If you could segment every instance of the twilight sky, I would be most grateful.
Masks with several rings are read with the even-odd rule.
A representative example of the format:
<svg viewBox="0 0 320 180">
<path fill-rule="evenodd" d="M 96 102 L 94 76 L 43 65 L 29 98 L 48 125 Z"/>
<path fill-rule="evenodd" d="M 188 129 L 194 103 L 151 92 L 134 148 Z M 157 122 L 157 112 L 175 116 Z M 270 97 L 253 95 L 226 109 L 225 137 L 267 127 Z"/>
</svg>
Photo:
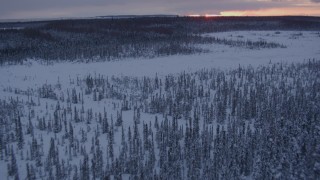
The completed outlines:
<svg viewBox="0 0 320 180">
<path fill-rule="evenodd" d="M 18 19 L 41 18 L 79 17 L 88 17 L 108 15 L 132 15 L 155 14 L 167 14 L 190 15 L 198 14 L 205 15 L 205 14 L 212 15 L 267 15 L 305 15 L 320 16 L 320 0 L 0 0 L 0 19 Z"/>
</svg>

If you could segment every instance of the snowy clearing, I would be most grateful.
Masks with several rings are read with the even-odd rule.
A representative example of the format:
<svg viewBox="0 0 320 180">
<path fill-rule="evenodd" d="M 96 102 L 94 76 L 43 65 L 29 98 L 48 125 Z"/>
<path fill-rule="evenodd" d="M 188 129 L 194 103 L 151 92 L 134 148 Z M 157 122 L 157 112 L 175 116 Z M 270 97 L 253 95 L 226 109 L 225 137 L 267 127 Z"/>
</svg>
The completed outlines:
<svg viewBox="0 0 320 180">
<path fill-rule="evenodd" d="M 75 78 L 77 75 L 98 74 L 106 76 L 149 76 L 173 74 L 179 73 L 183 71 L 192 72 L 205 68 L 211 68 L 228 69 L 238 67 L 239 65 L 244 66 L 250 65 L 254 67 L 261 65 L 265 65 L 271 62 L 274 63 L 278 62 L 289 63 L 300 62 L 310 59 L 320 59 L 320 37 L 319 32 L 301 31 L 235 31 L 233 32 L 227 32 L 207 34 L 204 36 L 211 36 L 228 39 L 255 40 L 263 39 L 269 42 L 277 42 L 286 45 L 288 48 L 264 49 L 252 50 L 239 47 L 232 47 L 214 44 L 204 46 L 211 52 L 193 55 L 178 55 L 149 59 L 129 59 L 120 61 L 84 63 L 59 63 L 51 65 L 42 65 L 32 60 L 25 63 L 26 65 L 0 67 L 0 80 L 2 89 L 8 85 L 21 88 L 36 87 L 44 83 L 55 83 L 59 79 L 64 83 L 63 81 L 68 81 L 69 77 Z"/>
</svg>

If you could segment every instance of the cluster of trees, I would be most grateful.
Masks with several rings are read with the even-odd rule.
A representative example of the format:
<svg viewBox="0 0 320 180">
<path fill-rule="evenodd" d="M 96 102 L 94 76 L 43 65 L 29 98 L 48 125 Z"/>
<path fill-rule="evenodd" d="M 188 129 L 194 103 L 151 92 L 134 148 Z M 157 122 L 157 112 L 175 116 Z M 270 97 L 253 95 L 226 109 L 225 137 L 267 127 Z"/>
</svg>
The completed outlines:
<svg viewBox="0 0 320 180">
<path fill-rule="evenodd" d="M 255 49 L 272 48 L 286 48 L 286 46 L 282 44 L 272 42 L 268 42 L 264 40 L 255 41 L 247 40 L 236 40 L 224 39 L 213 37 L 207 40 L 210 41 L 213 43 L 227 45 L 231 47 L 244 47 L 250 49 Z"/>
<path fill-rule="evenodd" d="M 67 61 L 94 61 L 117 60 L 130 57 L 133 58 L 149 58 L 180 54 L 190 54 L 207 52 L 207 50 L 197 47 L 197 44 L 215 43 L 248 48 L 276 48 L 285 46 L 275 43 L 270 43 L 262 41 L 255 42 L 247 41 L 237 41 L 225 40 L 200 36 L 204 33 L 237 30 L 319 30 L 320 24 L 316 18 L 308 17 L 304 18 L 300 17 L 226 17 L 204 18 L 178 17 L 138 17 L 136 18 L 103 19 L 61 20 L 33 23 L 1 23 L 0 27 L 8 27 L 8 29 L 0 30 L 0 63 L 20 63 L 27 59 L 40 59 L 46 62 Z M 10 27 L 17 27 L 22 27 L 19 29 Z"/>
<path fill-rule="evenodd" d="M 141 179 L 235 179 L 250 177 L 254 179 L 320 179 L 320 85 L 319 81 L 320 61 L 311 60 L 300 64 L 271 64 L 257 68 L 243 67 L 226 71 L 207 69 L 192 73 L 186 72 L 176 75 L 137 78 L 131 77 L 106 77 L 99 75 L 88 75 L 84 77 L 77 77 L 67 88 L 60 85 L 43 85 L 39 90 L 19 91 L 6 91 L 16 93 L 16 97 L 0 100 L 0 163 L 7 164 L 7 177 L 18 179 L 100 179 L 112 177 L 116 179 L 126 178 Z M 38 102 L 34 104 L 33 96 L 39 96 Z M 97 104 L 106 108 L 94 108 Z"/>
</svg>

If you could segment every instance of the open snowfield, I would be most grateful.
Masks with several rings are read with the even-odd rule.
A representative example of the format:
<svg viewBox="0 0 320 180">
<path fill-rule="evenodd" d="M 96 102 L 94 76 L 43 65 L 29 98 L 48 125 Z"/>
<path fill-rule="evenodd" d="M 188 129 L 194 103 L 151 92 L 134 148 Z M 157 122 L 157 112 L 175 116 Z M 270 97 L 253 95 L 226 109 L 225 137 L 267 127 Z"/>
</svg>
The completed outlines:
<svg viewBox="0 0 320 180">
<path fill-rule="evenodd" d="M 80 63 L 59 63 L 51 65 L 42 65 L 32 60 L 25 63 L 26 65 L 0 67 L 0 85 L 2 89 L 8 86 L 21 88 L 36 87 L 45 83 L 55 83 L 59 78 L 62 83 L 78 76 L 84 76 L 88 74 L 98 74 L 106 76 L 136 76 L 136 77 L 161 75 L 174 74 L 179 73 L 183 71 L 192 72 L 205 68 L 211 68 L 228 69 L 238 67 L 239 65 L 244 66 L 250 65 L 254 67 L 261 65 L 265 65 L 269 63 L 284 62 L 290 63 L 299 62 L 310 59 L 320 59 L 320 36 L 319 32 L 301 31 L 237 31 L 233 32 L 227 32 L 206 34 L 205 36 L 211 36 L 228 39 L 237 40 L 264 40 L 268 42 L 275 42 L 285 45 L 287 48 L 259 49 L 249 49 L 241 47 L 233 47 L 215 44 L 204 46 L 211 51 L 209 53 L 205 53 L 193 55 L 178 55 L 149 59 L 130 59 L 118 61 L 89 63 L 90 64 Z"/>
<path fill-rule="evenodd" d="M 169 90 L 165 93 L 162 87 L 150 92 L 142 88 L 144 82 L 154 83 L 143 79 L 144 77 L 151 78 L 159 77 L 165 85 L 165 76 L 170 75 L 176 76 L 184 72 L 189 73 L 190 77 L 202 79 L 201 75 L 192 73 L 205 69 L 229 70 L 250 66 L 256 68 L 280 62 L 286 64 L 305 62 L 311 59 L 320 60 L 320 32 L 308 31 L 229 31 L 231 32 L 211 33 L 202 35 L 237 41 L 262 41 L 278 43 L 285 46 L 285 48 L 274 48 L 250 49 L 243 47 L 233 47 L 219 44 L 201 45 L 202 48 L 209 49 L 208 53 L 189 55 L 178 55 L 145 59 L 128 59 L 116 61 L 84 63 L 56 63 L 49 65 L 44 65 L 34 60 L 28 60 L 22 65 L 8 65 L 0 67 L 0 100 L 13 101 L 23 104 L 21 117 L 24 137 L 24 149 L 19 149 L 16 142 L 12 141 L 20 179 L 24 179 L 27 175 L 26 163 L 39 167 L 35 173 L 38 179 L 47 179 L 49 170 L 44 170 L 47 164 L 51 147 L 50 140 L 54 138 L 57 150 L 61 160 L 55 165 L 56 168 L 62 166 L 62 159 L 71 174 L 60 176 L 67 177 L 77 177 L 75 171 L 80 174 L 85 154 L 89 153 L 89 159 L 94 158 L 98 146 L 103 152 L 103 168 L 108 169 L 108 165 L 112 165 L 110 153 L 110 136 L 114 136 L 113 152 L 115 160 L 123 150 L 122 127 L 124 131 L 125 141 L 129 143 L 128 136 L 128 128 L 134 134 L 134 128 L 137 123 L 140 134 L 133 136 L 144 137 L 133 143 L 156 142 L 165 142 L 166 134 L 155 127 L 155 121 L 156 115 L 160 124 L 166 122 L 162 113 L 147 113 L 153 110 L 145 104 L 150 103 L 155 96 L 161 98 L 162 93 L 175 100 L 179 94 L 173 97 L 167 94 L 175 93 L 179 90 Z M 199 80 L 194 85 L 200 94 L 206 94 L 196 100 L 202 105 L 210 103 L 210 100 L 216 99 L 216 94 L 220 89 L 211 90 L 210 80 L 203 82 Z M 143 168 L 147 168 L 152 152 L 151 145 L 155 148 L 155 174 L 161 174 L 161 168 L 159 162 L 161 152 L 156 143 L 151 143 L 145 147 L 138 146 L 139 153 L 148 152 L 141 157 L 145 157 Z M 31 158 L 31 152 L 32 136 L 26 132 L 30 125 L 30 120 L 34 127 L 34 136 L 38 141 L 43 166 L 36 165 L 35 160 Z M 7 154 L 4 160 L 0 160 L 0 174 L 7 179 L 14 179 L 8 173 L 7 165 L 13 162 Z M 217 123 L 206 124 L 201 114 L 199 125 L 202 133 L 212 130 L 216 134 Z M 186 134 L 188 121 L 179 115 L 176 134 Z M 41 131 L 38 125 L 42 118 L 49 124 L 59 124 L 52 130 L 46 129 Z M 100 116 L 104 117 L 104 110 L 108 111 L 106 117 L 110 127 L 104 134 L 100 127 L 103 123 Z M 145 101 L 122 95 L 133 95 L 134 93 L 151 95 Z M 234 82 L 238 83 L 240 91 L 244 89 L 240 76 L 233 82 L 230 74 L 226 79 L 230 81 L 231 87 Z M 66 122 L 72 122 L 74 141 L 79 143 L 71 147 L 70 130 L 69 124 L 62 124 Z M 111 96 L 95 100 L 101 91 Z M 119 113 L 123 123 L 119 126 L 115 126 Z M 93 87 L 87 94 L 89 84 L 92 83 L 90 78 L 95 78 Z M 242 125 L 253 127 L 253 118 Z M 181 177 L 188 178 L 188 173 L 184 171 L 185 166 L 181 166 L 183 170 Z M 122 110 L 125 103 L 129 103 L 132 109 Z M 168 118 L 170 127 L 173 120 L 174 112 Z M 150 130 L 144 138 L 145 123 Z M 115 90 L 114 94 L 104 91 L 104 88 Z M 43 88 L 43 97 L 39 97 L 41 88 Z M 50 92 L 56 93 L 55 97 L 51 98 Z M 113 167 L 112 172 L 118 171 L 117 167 Z M 54 167 L 51 173 L 58 174 Z M 156 141 L 156 130 L 160 134 Z M 180 143 L 182 148 L 184 142 L 182 137 Z M 244 84 L 253 83 L 246 79 Z M 99 77 L 103 78 L 103 83 L 99 82 Z M 86 153 L 82 152 L 82 146 L 86 149 Z M 96 142 L 95 138 L 99 139 L 100 145 Z M 281 83 L 274 85 L 274 87 L 279 87 Z M 228 120 L 223 127 L 227 128 Z M 242 178 L 250 179 L 251 175 Z M 79 112 L 79 120 L 75 117 Z M 76 98 L 74 103 L 73 90 Z M 201 83 L 205 84 L 204 91 Z M 128 178 L 128 174 L 121 176 Z M 120 97 L 116 99 L 118 92 Z M 70 94 L 71 100 L 67 100 Z M 231 113 L 230 108 L 226 112 Z M 193 112 L 189 115 L 193 118 Z M 110 79 L 111 85 L 107 84 Z M 187 167 L 191 169 L 197 167 Z M 57 132 L 53 132 L 57 128 Z"/>
</svg>

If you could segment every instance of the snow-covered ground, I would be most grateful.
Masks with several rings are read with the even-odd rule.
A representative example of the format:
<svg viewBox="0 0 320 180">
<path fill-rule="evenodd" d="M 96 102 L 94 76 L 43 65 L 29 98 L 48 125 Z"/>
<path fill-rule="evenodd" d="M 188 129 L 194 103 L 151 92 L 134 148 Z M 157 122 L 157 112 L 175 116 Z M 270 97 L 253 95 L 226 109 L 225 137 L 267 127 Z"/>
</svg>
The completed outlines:
<svg viewBox="0 0 320 180">
<path fill-rule="evenodd" d="M 204 36 L 210 36 L 225 39 L 247 41 L 247 40 L 272 42 L 282 44 L 287 48 L 255 49 L 249 49 L 242 47 L 232 47 L 224 45 L 215 44 L 207 45 L 201 45 L 201 47 L 209 50 L 208 53 L 189 55 L 177 55 L 165 57 L 160 57 L 152 59 L 127 59 L 119 61 L 86 63 L 57 63 L 50 65 L 43 65 L 36 61 L 30 60 L 21 65 L 4 66 L 0 67 L 0 99 L 9 101 L 9 97 L 18 98 L 25 102 L 30 101 L 29 97 L 18 91 L 36 91 L 45 84 L 56 86 L 59 85 L 63 88 L 56 92 L 67 94 L 73 87 L 79 92 L 83 92 L 82 86 L 77 84 L 77 78 L 82 80 L 89 76 L 120 77 L 126 76 L 133 77 L 142 77 L 147 76 L 152 78 L 156 76 L 163 77 L 169 74 L 177 74 L 183 72 L 194 72 L 204 69 L 210 69 L 215 68 L 223 70 L 237 68 L 239 65 L 244 66 L 250 65 L 256 67 L 270 63 L 283 62 L 289 63 L 294 62 L 301 62 L 311 59 L 320 60 L 320 33 L 308 31 L 238 31 L 234 32 L 227 32 L 204 34 Z M 109 122 L 111 115 L 116 122 L 117 110 L 121 109 L 121 100 L 104 99 L 101 101 L 93 101 L 92 94 L 84 96 L 84 117 L 88 110 L 92 109 L 94 115 L 93 121 L 98 120 L 97 115 L 107 109 Z M 44 98 L 39 98 L 35 95 L 33 101 L 42 105 L 33 107 L 36 115 L 51 120 L 57 104 L 57 101 Z M 74 126 L 74 135 L 81 139 L 81 133 L 82 129 L 88 133 L 86 148 L 90 149 L 93 137 L 98 129 L 98 123 L 84 124 Z M 50 146 L 50 138 L 55 138 L 63 148 L 59 149 L 60 157 L 69 158 L 64 151 L 68 146 L 63 144 L 61 137 L 56 138 L 54 133 L 50 132 L 43 139 L 44 143 L 43 150 L 45 158 Z M 133 121 L 134 114 L 133 109 L 122 113 L 125 122 L 123 126 L 126 132 L 130 126 L 133 132 L 134 120 Z M 114 146 L 115 156 L 119 155 L 121 144 L 121 126 L 115 129 L 115 144 Z M 142 113 L 141 118 L 146 124 L 153 123 L 156 115 L 158 116 L 159 121 L 163 122 L 164 118 L 161 114 L 153 114 Z M 20 178 L 24 178 L 26 175 L 25 163 L 20 163 L 18 167 L 20 174 Z M 7 174 L 7 163 L 0 161 L 0 175 Z M 28 112 L 24 113 L 22 126 L 26 127 L 28 123 Z M 25 143 L 25 149 L 29 149 L 29 145 L 32 140 L 30 136 L 26 136 Z M 99 136 L 100 142 L 106 142 L 107 134 Z M 70 163 L 75 165 L 79 165 L 79 158 L 74 158 Z M 71 108 L 81 109 L 83 105 L 75 103 Z M 38 139 L 44 132 L 36 130 L 35 135 Z M 102 143 L 101 148 L 106 151 L 108 143 Z M 21 157 L 17 156 L 18 162 L 26 161 Z M 68 103 L 61 103 L 62 110 L 66 107 Z M 179 121 L 178 124 L 183 126 L 186 121 Z M 71 122 L 72 117 L 72 113 L 67 117 Z M 143 126 L 139 125 L 140 132 L 143 132 Z M 23 150 L 24 156 L 28 153 Z M 202 127 L 203 122 L 200 122 L 200 127 Z M 212 124 L 214 130 L 216 124 Z M 158 149 L 155 155 L 159 154 Z M 169 116 L 169 121 L 173 118 Z M 34 126 L 36 121 L 34 117 Z M 15 88 L 18 93 L 15 93 Z"/>
<path fill-rule="evenodd" d="M 268 42 L 275 42 L 287 46 L 287 48 L 259 49 L 248 49 L 240 47 L 232 47 L 214 44 L 204 46 L 211 52 L 202 54 L 161 57 L 152 59 L 129 59 L 118 61 L 87 63 L 59 63 L 52 65 L 43 65 L 31 60 L 25 63 L 29 65 L 10 66 L 0 67 L 0 89 L 9 86 L 23 88 L 30 86 L 31 87 L 39 86 L 46 82 L 51 83 L 55 83 L 59 79 L 63 82 L 69 80 L 69 77 L 73 78 L 78 75 L 95 74 L 93 73 L 109 76 L 115 75 L 118 76 L 148 76 L 163 75 L 179 73 L 183 71 L 192 72 L 205 68 L 214 68 L 227 69 L 237 67 L 240 65 L 251 65 L 254 67 L 272 62 L 298 62 L 310 59 L 320 59 L 320 36 L 319 32 L 303 31 L 237 31 L 233 32 L 227 32 L 207 34 L 204 36 L 212 36 L 222 38 L 237 40 L 264 40 Z"/>
</svg>

